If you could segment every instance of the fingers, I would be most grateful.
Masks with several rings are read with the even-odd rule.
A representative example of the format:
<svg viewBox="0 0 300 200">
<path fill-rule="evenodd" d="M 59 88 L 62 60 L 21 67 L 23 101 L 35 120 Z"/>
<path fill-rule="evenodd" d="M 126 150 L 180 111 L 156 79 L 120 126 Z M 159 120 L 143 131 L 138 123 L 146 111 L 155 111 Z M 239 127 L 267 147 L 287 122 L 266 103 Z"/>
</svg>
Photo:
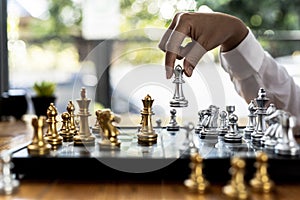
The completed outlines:
<svg viewBox="0 0 300 200">
<path fill-rule="evenodd" d="M 184 39 L 186 36 L 185 31 L 186 33 L 186 27 L 185 29 L 184 23 L 180 23 L 180 18 L 183 13 L 180 13 L 176 14 L 171 23 L 169 28 L 165 33 L 161 39 L 158 46 L 160 49 L 166 52 L 165 64 L 166 74 L 167 79 L 171 79 L 174 69 L 174 65 L 177 58 L 182 59 L 182 56 L 177 56 L 180 54 L 181 48 L 181 44 Z"/>
<path fill-rule="evenodd" d="M 166 55 L 165 59 L 166 75 L 167 79 L 171 78 L 172 76 L 174 65 L 178 55 L 180 54 L 181 44 L 185 37 L 185 35 L 179 32 L 174 30 L 171 34 L 169 39 L 166 44 Z M 168 69 L 171 68 L 172 70 Z"/>
<path fill-rule="evenodd" d="M 166 50 L 166 44 L 171 34 L 177 23 L 178 18 L 184 13 L 177 13 L 174 17 L 169 27 L 162 37 L 160 41 L 158 46 L 161 50 L 165 52 Z"/>
<path fill-rule="evenodd" d="M 158 45 L 159 49 L 160 49 L 165 52 L 166 50 L 166 44 L 173 29 L 169 29 L 171 28 L 167 29 L 167 30 L 162 37 Z"/>
<path fill-rule="evenodd" d="M 191 77 L 192 74 L 194 69 L 194 65 L 193 67 L 187 60 L 184 60 L 184 70 L 183 71 L 184 73 L 187 77 Z"/>
<path fill-rule="evenodd" d="M 171 52 L 167 51 L 166 53 L 165 66 L 166 74 L 166 78 L 169 79 L 172 77 L 174 70 L 174 66 L 176 58 L 177 57 L 176 54 L 175 54 Z"/>
<path fill-rule="evenodd" d="M 166 69 L 169 69 L 166 72 L 166 76 L 168 80 L 170 77 L 171 79 L 174 66 L 175 60 L 176 62 L 177 55 L 180 55 L 181 45 L 183 41 L 187 35 L 187 29 L 184 24 L 178 23 L 177 23 L 174 29 L 171 33 L 167 42 L 165 46 L 166 46 L 166 52 L 165 63 Z M 172 72 L 170 69 L 167 68 L 172 68 Z"/>
<path fill-rule="evenodd" d="M 176 59 L 180 59 L 185 58 L 184 63 L 184 73 L 189 77 L 192 75 L 194 67 L 195 67 L 201 58 L 206 52 L 206 51 L 198 42 L 194 41 L 188 44 L 184 47 L 181 46 L 183 41 L 186 37 L 191 35 L 190 30 L 191 32 L 191 27 L 189 27 L 189 23 L 185 20 L 187 19 L 183 13 L 178 13 L 174 18 L 169 28 L 165 33 L 162 38 L 159 44 L 160 49 L 166 52 L 165 63 L 166 74 L 166 78 L 169 79 L 172 77 L 174 70 L 174 66 Z"/>
<path fill-rule="evenodd" d="M 177 55 L 177 59 L 182 60 L 180 59 L 184 58 L 187 54 L 192 48 L 195 42 L 196 41 L 193 41 L 189 43 L 184 47 L 181 46 L 179 51 L 181 52 Z"/>
<path fill-rule="evenodd" d="M 184 63 L 184 73 L 189 77 L 191 76 L 195 67 L 204 54 L 207 52 L 205 48 L 197 42 L 193 42 L 193 45 L 187 53 L 185 57 Z"/>
<path fill-rule="evenodd" d="M 185 57 L 192 48 L 195 42 L 196 41 L 194 41 L 189 43 L 184 47 L 179 46 L 179 53 L 175 53 L 175 54 L 169 51 L 166 52 L 166 58 L 170 59 L 169 63 L 166 62 L 165 66 L 166 74 L 166 78 L 169 79 L 172 77 L 174 70 L 173 70 L 175 63 L 176 59 L 181 59 Z"/>
</svg>

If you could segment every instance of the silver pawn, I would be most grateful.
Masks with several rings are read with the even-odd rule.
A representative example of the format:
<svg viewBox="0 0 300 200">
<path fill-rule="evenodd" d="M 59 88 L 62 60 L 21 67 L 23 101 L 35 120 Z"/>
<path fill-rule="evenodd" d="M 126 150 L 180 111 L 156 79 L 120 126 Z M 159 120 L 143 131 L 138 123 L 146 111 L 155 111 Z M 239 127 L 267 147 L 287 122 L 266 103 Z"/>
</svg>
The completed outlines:
<svg viewBox="0 0 300 200">
<path fill-rule="evenodd" d="M 163 129 L 162 125 L 162 121 L 159 117 L 155 122 L 156 122 L 156 127 L 155 127 L 157 131 L 157 133 L 161 133 L 162 127 Z"/>
<path fill-rule="evenodd" d="M 231 114 L 233 114 L 235 110 L 235 106 L 233 105 L 228 105 L 230 106 L 226 106 L 226 110 L 228 114 L 228 118 Z"/>
<path fill-rule="evenodd" d="M 162 127 L 162 120 L 160 118 L 156 120 L 156 128 L 161 129 Z"/>
<path fill-rule="evenodd" d="M 230 115 L 234 113 L 235 110 L 235 106 L 233 105 L 228 105 L 227 107 L 226 105 L 226 110 L 228 114 L 227 117 L 227 123 L 229 129 L 229 119 Z"/>
<path fill-rule="evenodd" d="M 190 155 L 191 151 L 191 150 L 196 148 L 195 144 L 193 140 L 192 130 L 194 129 L 194 124 L 191 122 L 190 122 L 184 126 L 183 129 L 187 130 L 186 131 L 186 137 L 180 148 L 180 152 L 182 152 L 184 154 Z"/>
<path fill-rule="evenodd" d="M 97 116 L 99 111 L 97 110 L 95 113 L 95 117 L 96 115 L 95 120 L 96 118 L 94 126 L 92 128 L 92 133 L 95 135 L 99 134 L 101 130 L 100 131 L 101 128 L 98 120 L 98 116 Z"/>
<path fill-rule="evenodd" d="M 173 109 L 170 111 L 171 117 L 169 124 L 167 126 L 167 131 L 179 131 L 180 127 L 177 122 L 176 119 L 176 111 L 177 110 Z"/>
<path fill-rule="evenodd" d="M 225 136 L 228 132 L 227 117 L 227 113 L 226 111 L 222 111 L 219 116 L 220 116 L 220 124 L 218 130 L 218 135 L 222 137 Z"/>
<path fill-rule="evenodd" d="M 237 124 L 238 119 L 237 115 L 233 114 L 232 113 L 229 117 L 229 129 L 228 133 L 224 136 L 224 142 L 229 143 L 241 143 L 242 141 L 242 135 L 239 134 L 239 132 Z"/>
<path fill-rule="evenodd" d="M 173 98 L 170 102 L 170 106 L 173 107 L 186 107 L 188 106 L 188 102 L 185 98 L 183 93 L 182 84 L 185 83 L 185 82 L 182 77 L 183 71 L 181 66 L 179 65 L 177 65 L 174 70 L 175 78 L 176 79 L 172 82 L 175 84 L 175 89 Z"/>
</svg>

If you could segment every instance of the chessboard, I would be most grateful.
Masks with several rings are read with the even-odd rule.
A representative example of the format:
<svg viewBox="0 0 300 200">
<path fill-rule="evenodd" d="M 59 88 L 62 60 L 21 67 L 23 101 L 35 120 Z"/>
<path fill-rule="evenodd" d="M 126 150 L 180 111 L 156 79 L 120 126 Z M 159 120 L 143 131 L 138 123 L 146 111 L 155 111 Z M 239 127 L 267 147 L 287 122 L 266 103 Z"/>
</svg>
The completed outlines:
<svg viewBox="0 0 300 200">
<path fill-rule="evenodd" d="M 95 145 L 75 146 L 72 143 L 64 144 L 59 148 L 50 152 L 50 154 L 42 156 L 34 156 L 29 154 L 26 146 L 17 150 L 12 155 L 13 171 L 19 178 L 46 178 L 89 179 L 112 180 L 131 179 L 148 180 L 184 180 L 189 176 L 190 170 L 189 145 L 185 145 L 191 140 L 187 138 L 187 130 L 182 126 L 179 131 L 168 131 L 166 127 L 153 127 L 158 135 L 157 143 L 150 146 L 146 146 L 138 144 L 137 135 L 140 127 L 117 127 L 120 131 L 119 138 L 121 142 L 120 149 L 116 150 L 103 150 L 99 147 L 98 142 L 101 138 L 96 134 Z M 212 182 L 226 181 L 230 179 L 229 171 L 230 165 L 230 157 L 237 156 L 245 158 L 247 164 L 245 177 L 251 178 L 255 170 L 254 165 L 256 152 L 260 151 L 245 139 L 241 144 L 230 143 L 226 143 L 220 137 L 215 140 L 209 139 L 203 139 L 192 130 L 192 137 L 195 145 L 204 159 L 204 166 L 203 170 L 206 178 Z M 300 166 L 300 156 L 288 157 L 269 152 L 268 171 L 273 180 L 278 181 L 294 181 L 299 180 L 300 176 L 299 168 Z M 240 127 L 241 132 L 244 127 Z"/>
<path fill-rule="evenodd" d="M 266 153 L 268 162 L 262 164 L 264 172 L 267 165 L 271 179 L 275 181 L 298 181 L 300 177 L 300 148 L 293 132 L 296 124 L 295 118 L 287 112 L 276 108 L 274 104 L 266 104 L 269 100 L 265 91 L 262 87 L 258 92 L 258 97 L 251 101 L 248 108 L 249 112 L 247 125 L 243 127 L 238 126 L 238 117 L 235 113 L 235 106 L 228 106 L 221 112 L 219 107 L 211 104 L 208 109 L 198 111 L 199 118 L 196 126 L 191 122 L 184 125 L 179 125 L 176 120 L 176 108 L 188 107 L 188 102 L 182 94 L 182 72 L 180 67 L 175 68 L 175 79 L 176 89 L 174 97 L 170 102 L 171 114 L 169 124 L 162 126 L 161 121 L 156 120 L 156 127 L 152 123 L 152 108 L 153 100 L 148 93 L 142 100 L 143 106 L 140 112 L 141 116 L 141 122 L 139 126 L 126 127 L 117 125 L 121 119 L 108 108 L 95 111 L 97 122 L 93 127 L 89 123 L 88 118 L 92 115 L 89 111 L 89 104 L 92 100 L 87 98 L 85 87 L 81 91 L 81 98 L 76 100 L 80 109 L 76 111 L 71 100 L 67 106 L 67 111 L 61 114 L 62 126 L 57 128 L 57 109 L 52 102 L 47 111 L 47 117 L 32 118 L 32 123 L 34 130 L 32 142 L 12 153 L 13 171 L 19 178 L 42 178 L 95 179 L 118 180 L 122 179 L 129 180 L 135 179 L 142 180 L 178 180 L 183 181 L 191 175 L 192 156 L 195 151 L 203 158 L 203 174 L 210 182 L 219 181 L 228 181 L 230 177 L 231 159 L 237 158 L 245 160 L 245 169 L 239 171 L 240 175 L 245 173 L 245 178 L 249 179 L 255 174 L 257 159 L 262 152 Z"/>
</svg>

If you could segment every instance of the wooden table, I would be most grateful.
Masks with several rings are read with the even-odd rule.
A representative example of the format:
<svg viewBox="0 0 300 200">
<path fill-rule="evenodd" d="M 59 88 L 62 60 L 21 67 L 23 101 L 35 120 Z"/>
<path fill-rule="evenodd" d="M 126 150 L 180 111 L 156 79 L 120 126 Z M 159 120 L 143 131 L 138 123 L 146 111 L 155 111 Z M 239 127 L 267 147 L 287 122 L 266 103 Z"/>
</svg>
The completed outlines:
<svg viewBox="0 0 300 200">
<path fill-rule="evenodd" d="M 4 195 L 0 196 L 0 199 L 47 199 L 51 200 L 56 199 L 107 199 L 111 200 L 116 199 L 136 200 L 145 199 L 162 199 L 166 200 L 170 199 L 190 200 L 194 199 L 201 200 L 207 200 L 211 199 L 215 200 L 228 199 L 222 192 L 222 187 L 227 183 L 212 183 L 210 186 L 208 191 L 203 195 L 191 192 L 184 186 L 182 182 L 172 182 L 163 180 L 151 181 L 147 182 L 142 180 L 134 181 L 129 180 L 123 181 L 112 181 L 78 180 L 30 180 L 22 179 L 20 182 L 20 186 L 14 194 L 10 195 Z M 30 142 L 32 135 L 32 129 L 29 123 L 19 122 L 12 121 L 14 122 L 0 122 L 0 151 L 2 152 L 12 148 L 17 148 L 22 144 Z M 288 199 L 286 200 L 300 199 L 300 180 L 299 183 L 276 183 L 276 188 L 274 192 L 265 195 L 254 193 L 250 191 L 250 195 L 249 199 L 258 200 Z"/>
<path fill-rule="evenodd" d="M 130 182 L 132 181 L 124 182 L 117 182 L 75 181 L 55 180 L 51 181 L 33 180 L 23 180 L 17 192 L 10 196 L 0 197 L 2 199 L 47 199 L 51 200 L 58 199 L 86 199 L 90 200 L 95 199 L 105 199 L 112 200 L 116 199 L 121 200 L 132 200 L 149 199 L 153 200 L 157 199 L 172 200 L 190 200 L 194 199 L 199 200 L 210 200 L 208 199 L 218 200 L 229 199 L 222 192 L 223 185 L 219 184 L 215 184 L 210 186 L 208 191 L 204 194 L 198 194 L 187 190 L 182 183 L 174 182 Z M 284 185 L 277 185 L 275 192 L 265 195 L 254 193 L 250 193 L 249 199 L 258 200 L 275 200 L 279 199 L 294 200 L 299 199 L 300 191 L 300 184 L 295 184 L 291 185 L 288 184 Z"/>
</svg>

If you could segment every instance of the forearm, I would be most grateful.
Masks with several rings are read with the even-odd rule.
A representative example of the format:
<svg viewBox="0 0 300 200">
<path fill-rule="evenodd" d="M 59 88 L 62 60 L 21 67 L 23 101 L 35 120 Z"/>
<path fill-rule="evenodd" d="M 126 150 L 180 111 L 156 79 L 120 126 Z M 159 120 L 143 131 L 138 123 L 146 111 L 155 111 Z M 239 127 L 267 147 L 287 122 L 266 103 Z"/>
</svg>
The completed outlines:
<svg viewBox="0 0 300 200">
<path fill-rule="evenodd" d="M 295 83 L 293 79 L 288 73 L 284 67 L 279 65 L 268 53 L 265 53 L 263 64 L 258 73 L 260 75 L 259 77 L 262 83 L 262 87 L 264 87 L 268 93 L 269 99 L 270 97 L 270 102 L 274 103 L 277 108 L 290 112 L 292 115 L 296 116 L 299 122 L 298 124 L 300 125 L 300 86 Z"/>
<path fill-rule="evenodd" d="M 258 88 L 262 87 L 267 91 L 267 95 L 270 99 L 270 103 L 274 103 L 277 108 L 287 111 L 298 118 L 298 123 L 300 126 L 300 88 L 295 83 L 292 78 L 283 67 L 279 65 L 269 54 L 264 51 L 258 42 L 250 32 L 241 44 L 231 51 L 222 53 L 220 54 L 220 58 L 222 66 L 229 74 L 237 92 L 248 102 L 257 97 Z"/>
</svg>

